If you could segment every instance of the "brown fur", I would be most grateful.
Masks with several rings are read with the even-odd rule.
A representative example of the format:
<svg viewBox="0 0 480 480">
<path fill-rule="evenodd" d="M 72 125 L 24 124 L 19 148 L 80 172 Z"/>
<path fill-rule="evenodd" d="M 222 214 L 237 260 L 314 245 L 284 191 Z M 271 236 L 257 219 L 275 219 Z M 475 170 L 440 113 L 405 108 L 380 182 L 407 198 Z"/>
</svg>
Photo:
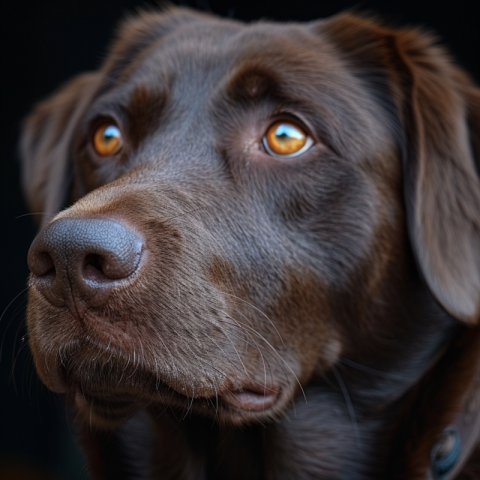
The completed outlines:
<svg viewBox="0 0 480 480">
<path fill-rule="evenodd" d="M 463 399 L 477 383 L 480 303 L 480 187 L 477 163 L 480 145 L 480 92 L 432 38 L 414 29 L 393 29 L 350 13 L 308 24 L 238 23 L 178 8 L 159 13 L 144 13 L 124 23 L 101 70 L 78 77 L 36 108 L 26 122 L 22 146 L 25 192 L 32 209 L 61 218 L 112 218 L 140 233 L 146 245 L 139 270 L 128 282 L 114 289 L 101 306 L 85 303 L 82 316 L 51 304 L 42 295 L 32 274 L 28 312 L 29 342 L 41 380 L 56 391 L 61 377 L 75 399 L 80 433 L 94 478 L 231 479 L 423 479 L 429 467 L 432 446 L 462 407 Z M 267 155 L 261 138 L 276 119 L 303 122 L 316 144 L 299 158 L 281 160 Z M 124 149 L 113 157 L 98 158 L 90 145 L 94 129 L 107 118 L 117 121 L 124 135 Z M 230 392 L 240 392 L 250 383 L 279 391 L 275 404 L 261 411 L 244 411 L 225 401 Z M 474 454 L 462 479 L 475 474 L 478 463 Z"/>
</svg>

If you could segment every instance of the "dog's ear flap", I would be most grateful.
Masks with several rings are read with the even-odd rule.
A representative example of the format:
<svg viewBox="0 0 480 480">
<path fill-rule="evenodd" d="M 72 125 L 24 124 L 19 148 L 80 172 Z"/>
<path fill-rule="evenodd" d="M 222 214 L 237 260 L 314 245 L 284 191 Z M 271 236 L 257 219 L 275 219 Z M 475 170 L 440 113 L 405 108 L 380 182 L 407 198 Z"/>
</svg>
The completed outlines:
<svg viewBox="0 0 480 480">
<path fill-rule="evenodd" d="M 97 73 L 85 73 L 74 78 L 47 99 L 39 103 L 24 121 L 20 145 L 20 152 L 22 167 L 22 181 L 24 193 L 28 204 L 32 212 L 41 213 L 40 217 L 42 226 L 46 224 L 51 217 L 67 204 L 71 183 L 71 148 L 72 138 L 80 117 L 92 96 L 97 77 Z"/>
<path fill-rule="evenodd" d="M 408 231 L 418 266 L 432 293 L 443 307 L 455 318 L 470 324 L 478 323 L 480 315 L 480 186 L 479 175 L 480 145 L 480 92 L 460 69 L 454 66 L 446 53 L 427 35 L 414 29 L 388 29 L 374 21 L 348 14 L 344 14 L 318 24 L 318 28 L 329 36 L 348 62 L 352 62 L 353 72 L 368 82 L 377 77 L 376 87 L 385 85 L 396 109 L 402 133 L 399 142 L 403 155 L 404 192 Z"/>
</svg>

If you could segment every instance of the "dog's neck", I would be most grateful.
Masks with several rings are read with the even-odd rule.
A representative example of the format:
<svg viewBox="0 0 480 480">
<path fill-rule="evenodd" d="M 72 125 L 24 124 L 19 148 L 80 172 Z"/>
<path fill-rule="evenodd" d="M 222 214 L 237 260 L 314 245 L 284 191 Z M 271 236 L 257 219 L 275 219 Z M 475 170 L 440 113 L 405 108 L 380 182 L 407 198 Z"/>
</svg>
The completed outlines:
<svg viewBox="0 0 480 480">
<path fill-rule="evenodd" d="M 480 347 L 480 328 L 457 327 L 452 335 L 448 348 L 442 356 L 432 364 L 419 383 L 409 391 L 405 398 L 408 412 L 402 419 L 402 426 L 399 431 L 397 443 L 403 444 L 404 452 L 400 478 L 416 479 L 453 480 L 457 477 L 469 461 L 479 440 L 480 402 L 480 365 L 478 354 Z M 473 478 L 478 478 L 480 470 L 477 470 Z"/>
<path fill-rule="evenodd" d="M 398 341 L 390 342 L 390 352 L 383 356 L 376 350 L 373 355 L 378 364 L 358 364 L 359 359 L 369 358 L 365 351 L 360 351 L 357 358 L 341 358 L 329 379 L 332 385 L 338 384 L 337 392 L 342 390 L 344 418 L 350 418 L 350 434 L 342 436 L 343 445 L 339 448 L 336 463 L 342 472 L 335 476 L 319 476 L 311 478 L 376 478 L 453 480 L 467 463 L 478 441 L 477 429 L 480 407 L 478 400 L 480 392 L 478 351 L 480 347 L 480 329 L 462 326 L 441 309 L 427 289 L 419 289 L 415 297 L 424 308 L 405 308 L 418 316 L 396 320 L 406 322 L 397 331 L 398 338 L 409 339 L 400 345 Z M 333 429 L 335 433 L 347 427 L 345 421 L 343 426 L 336 425 Z M 335 439 L 336 434 L 331 434 L 328 446 L 332 447 L 331 439 Z M 350 440 L 353 434 L 356 438 L 355 444 Z"/>
</svg>

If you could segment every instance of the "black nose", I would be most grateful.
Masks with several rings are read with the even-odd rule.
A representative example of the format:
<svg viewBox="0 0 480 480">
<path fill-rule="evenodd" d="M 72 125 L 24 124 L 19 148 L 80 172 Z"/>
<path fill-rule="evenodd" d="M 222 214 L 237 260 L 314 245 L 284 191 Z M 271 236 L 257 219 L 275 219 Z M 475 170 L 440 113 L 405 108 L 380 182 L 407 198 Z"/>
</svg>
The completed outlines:
<svg viewBox="0 0 480 480">
<path fill-rule="evenodd" d="M 113 220 L 97 219 L 62 218 L 49 225 L 37 235 L 30 248 L 28 255 L 28 264 L 32 273 L 31 280 L 33 285 L 55 306 L 67 305 L 75 313 L 81 316 L 87 307 L 98 307 L 105 303 L 111 291 L 135 272 L 138 267 L 143 246 L 143 242 L 135 233 Z"/>
</svg>

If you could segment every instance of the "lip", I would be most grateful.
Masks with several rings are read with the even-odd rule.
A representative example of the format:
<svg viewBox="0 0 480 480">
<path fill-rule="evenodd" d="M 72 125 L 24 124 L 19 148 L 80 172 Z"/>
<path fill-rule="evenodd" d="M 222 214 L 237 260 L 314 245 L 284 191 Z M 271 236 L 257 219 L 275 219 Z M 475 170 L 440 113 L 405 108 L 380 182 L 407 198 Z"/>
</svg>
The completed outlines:
<svg viewBox="0 0 480 480">
<path fill-rule="evenodd" d="M 279 395 L 279 388 L 271 385 L 247 384 L 241 390 L 227 391 L 219 397 L 225 402 L 241 410 L 252 412 L 259 412 L 267 409 L 274 405 Z"/>
<path fill-rule="evenodd" d="M 138 405 L 137 401 L 129 394 L 126 399 L 123 393 L 120 397 L 118 392 L 112 395 L 107 395 L 103 388 L 99 391 L 91 389 L 89 385 L 84 385 L 85 390 L 80 391 L 78 381 L 70 378 L 71 382 L 67 382 L 65 371 L 62 366 L 50 361 L 48 380 L 48 387 L 55 392 L 67 394 L 78 411 L 94 411 L 103 416 L 114 417 L 123 417 L 131 412 L 132 405 Z M 219 395 L 219 399 L 225 404 L 241 411 L 250 412 L 261 412 L 267 410 L 275 404 L 280 394 L 280 387 L 269 383 L 265 384 L 259 382 L 247 381 L 242 384 L 240 388 L 232 389 L 226 389 Z M 210 398 L 209 392 L 205 392 L 204 398 Z M 185 392 L 177 392 L 183 398 Z"/>
</svg>

